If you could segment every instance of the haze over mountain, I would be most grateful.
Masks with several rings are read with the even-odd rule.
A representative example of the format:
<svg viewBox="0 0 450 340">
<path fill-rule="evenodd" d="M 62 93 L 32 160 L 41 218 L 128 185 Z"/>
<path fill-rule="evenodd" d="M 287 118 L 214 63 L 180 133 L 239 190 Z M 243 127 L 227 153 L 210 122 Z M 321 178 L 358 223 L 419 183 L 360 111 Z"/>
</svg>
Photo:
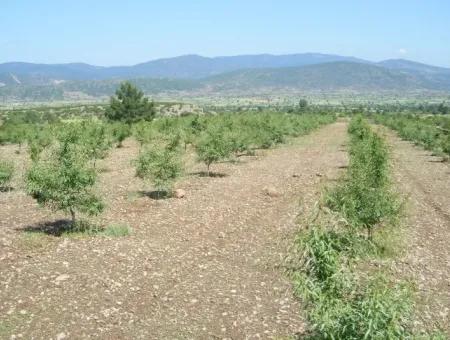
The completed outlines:
<svg viewBox="0 0 450 340">
<path fill-rule="evenodd" d="M 138 77 L 159 78 L 178 78 L 197 79 L 241 69 L 254 68 L 271 68 L 303 66 L 327 62 L 344 61 L 363 62 L 367 61 L 353 57 L 314 53 L 306 53 L 304 54 L 280 55 L 266 54 L 218 57 L 210 58 L 197 55 L 187 55 L 171 58 L 159 59 L 131 66 L 118 66 L 108 67 L 94 66 L 82 63 L 58 64 L 39 64 L 16 62 L 0 64 L 0 74 L 3 80 L 9 83 L 18 83 L 11 77 L 12 73 L 17 79 L 36 85 L 43 84 L 52 80 L 96 80 L 114 78 L 134 78 Z"/>
<path fill-rule="evenodd" d="M 48 92 L 57 93 L 57 97 L 64 96 L 64 92 L 79 92 L 91 96 L 100 96 L 112 94 L 120 81 L 126 79 L 131 79 L 142 87 L 145 92 L 149 94 L 170 91 L 203 91 L 220 93 L 222 91 L 256 92 L 269 89 L 322 90 L 389 91 L 403 91 L 426 90 L 450 91 L 450 69 L 428 65 L 402 59 L 381 61 L 377 63 L 353 57 L 314 53 L 279 55 L 266 54 L 208 58 L 196 55 L 188 55 L 151 61 L 131 66 L 103 67 L 80 63 L 62 64 L 38 64 L 15 62 L 0 64 L 0 95 L 5 100 L 12 98 L 19 100 L 25 97 L 46 97 Z"/>
</svg>

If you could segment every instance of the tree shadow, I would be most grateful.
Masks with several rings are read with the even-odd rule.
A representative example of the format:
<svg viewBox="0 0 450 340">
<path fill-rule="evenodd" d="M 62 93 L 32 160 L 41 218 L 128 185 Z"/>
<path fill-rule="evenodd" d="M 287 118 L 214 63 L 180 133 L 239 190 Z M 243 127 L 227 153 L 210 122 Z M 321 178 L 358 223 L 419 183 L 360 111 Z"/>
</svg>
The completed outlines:
<svg viewBox="0 0 450 340">
<path fill-rule="evenodd" d="M 162 200 L 167 199 L 173 197 L 172 192 L 165 190 L 160 190 L 146 191 L 142 190 L 137 193 L 142 197 L 147 197 L 156 200 Z"/>
<path fill-rule="evenodd" d="M 441 156 L 434 156 L 432 157 L 436 157 L 436 158 L 429 160 L 428 161 L 428 162 L 433 163 L 445 163 L 447 162 L 445 158 L 439 158 L 441 159 L 437 158 Z"/>
<path fill-rule="evenodd" d="M 23 232 L 34 233 L 43 233 L 51 236 L 60 237 L 64 234 L 77 233 L 82 233 L 88 235 L 94 235 L 102 231 L 103 227 L 93 224 L 88 221 L 81 219 L 77 219 L 75 226 L 70 219 L 61 219 L 54 221 L 50 222 L 48 221 L 26 226 L 22 228 L 15 229 Z"/>
<path fill-rule="evenodd" d="M 224 173 L 215 172 L 211 172 L 210 170 L 209 174 L 207 171 L 200 171 L 198 172 L 194 172 L 190 173 L 190 175 L 202 177 L 206 177 L 221 178 L 228 177 L 228 175 Z"/>
<path fill-rule="evenodd" d="M 73 231 L 73 226 L 70 220 L 66 219 L 55 220 L 57 221 L 47 222 L 43 222 L 36 224 L 27 226 L 22 228 L 18 228 L 17 230 L 25 232 L 36 233 L 43 233 L 54 236 L 59 237 L 65 232 Z"/>
</svg>

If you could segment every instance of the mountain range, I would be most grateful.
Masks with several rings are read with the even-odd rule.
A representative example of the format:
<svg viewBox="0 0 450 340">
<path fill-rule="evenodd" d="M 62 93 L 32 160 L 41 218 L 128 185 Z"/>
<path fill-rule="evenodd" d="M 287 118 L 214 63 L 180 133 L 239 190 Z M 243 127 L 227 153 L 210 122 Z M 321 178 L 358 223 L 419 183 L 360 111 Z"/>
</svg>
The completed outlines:
<svg viewBox="0 0 450 340">
<path fill-rule="evenodd" d="M 261 91 L 286 89 L 307 91 L 309 90 L 402 91 L 432 90 L 450 92 L 450 69 L 428 65 L 403 59 L 387 60 L 376 63 L 354 57 L 312 53 L 280 55 L 267 54 L 209 58 L 196 55 L 188 55 L 172 58 L 160 59 L 131 66 L 121 66 L 103 67 L 81 63 L 59 64 L 38 64 L 18 62 L 0 63 L 0 97 L 20 99 L 27 97 L 45 97 L 49 91 L 63 97 L 65 92 L 80 92 L 90 96 L 100 96 L 112 94 L 120 81 L 126 79 L 134 80 L 148 94 L 172 91 L 219 93 L 223 92 L 254 93 Z"/>
</svg>

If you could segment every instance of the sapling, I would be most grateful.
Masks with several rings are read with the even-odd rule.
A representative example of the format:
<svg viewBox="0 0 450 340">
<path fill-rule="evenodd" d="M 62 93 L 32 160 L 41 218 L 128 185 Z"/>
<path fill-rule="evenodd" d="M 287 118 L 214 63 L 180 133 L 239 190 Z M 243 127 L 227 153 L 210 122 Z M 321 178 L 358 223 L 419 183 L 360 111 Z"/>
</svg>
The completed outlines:
<svg viewBox="0 0 450 340">
<path fill-rule="evenodd" d="M 174 136 L 174 139 L 170 141 L 164 146 L 159 145 L 148 146 L 145 150 L 141 152 L 137 160 L 136 175 L 140 178 L 151 181 L 157 189 L 158 195 L 161 192 L 171 193 L 174 183 L 181 175 L 183 171 L 183 166 L 179 150 L 179 138 Z"/>
<path fill-rule="evenodd" d="M 26 174 L 26 187 L 27 191 L 40 205 L 48 207 L 55 211 L 62 211 L 70 213 L 72 226 L 76 226 L 76 213 L 81 212 L 91 215 L 95 215 L 99 213 L 103 210 L 104 206 L 102 202 L 93 192 L 93 187 L 96 181 L 96 172 L 89 164 L 89 156 L 86 152 L 85 148 L 80 141 L 80 134 L 76 126 L 71 126 L 68 124 L 62 132 L 58 135 L 56 140 L 42 153 L 38 159 L 34 160 L 30 168 Z"/>
<path fill-rule="evenodd" d="M 229 142 L 224 136 L 224 132 L 220 129 L 216 127 L 209 127 L 202 135 L 197 143 L 196 148 L 199 160 L 205 163 L 207 167 L 207 175 L 210 176 L 210 166 L 214 163 L 225 159 L 230 156 L 231 152 L 231 147 Z"/>
</svg>

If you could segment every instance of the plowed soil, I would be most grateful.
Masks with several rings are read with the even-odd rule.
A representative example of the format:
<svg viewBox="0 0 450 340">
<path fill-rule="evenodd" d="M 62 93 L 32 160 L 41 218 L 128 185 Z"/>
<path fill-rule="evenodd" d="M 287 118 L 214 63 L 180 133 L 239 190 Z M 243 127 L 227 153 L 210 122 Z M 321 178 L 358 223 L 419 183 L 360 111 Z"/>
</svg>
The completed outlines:
<svg viewBox="0 0 450 340">
<path fill-rule="evenodd" d="M 186 190 L 186 198 L 154 199 L 147 193 L 153 188 L 134 177 L 134 169 L 131 162 L 137 155 L 137 145 L 128 140 L 124 148 L 114 150 L 110 156 L 99 165 L 102 170 L 99 188 L 109 208 L 97 219 L 101 224 L 124 223 L 133 228 L 131 235 L 119 238 L 58 236 L 58 226 L 64 225 L 63 216 L 40 208 L 20 188 L 20 170 L 16 177 L 13 191 L 0 193 L 0 338 L 48 339 L 79 338 L 130 339 L 206 339 L 218 338 L 241 339 L 288 337 L 303 331 L 302 307 L 292 294 L 292 289 L 280 266 L 297 228 L 296 221 L 299 214 L 304 214 L 320 196 L 321 183 L 336 176 L 348 160 L 342 145 L 346 140 L 346 123 L 338 122 L 278 148 L 260 153 L 255 157 L 245 157 L 238 163 L 222 163 L 214 166 L 216 177 L 204 177 L 197 175 L 205 167 L 191 162 L 188 166 L 189 171 L 177 187 Z M 19 170 L 24 168 L 24 153 L 15 155 L 16 146 L 1 147 L 1 153 L 16 160 Z M 49 235 L 40 233 L 37 240 L 28 236 L 35 230 L 45 230 Z"/>
</svg>

